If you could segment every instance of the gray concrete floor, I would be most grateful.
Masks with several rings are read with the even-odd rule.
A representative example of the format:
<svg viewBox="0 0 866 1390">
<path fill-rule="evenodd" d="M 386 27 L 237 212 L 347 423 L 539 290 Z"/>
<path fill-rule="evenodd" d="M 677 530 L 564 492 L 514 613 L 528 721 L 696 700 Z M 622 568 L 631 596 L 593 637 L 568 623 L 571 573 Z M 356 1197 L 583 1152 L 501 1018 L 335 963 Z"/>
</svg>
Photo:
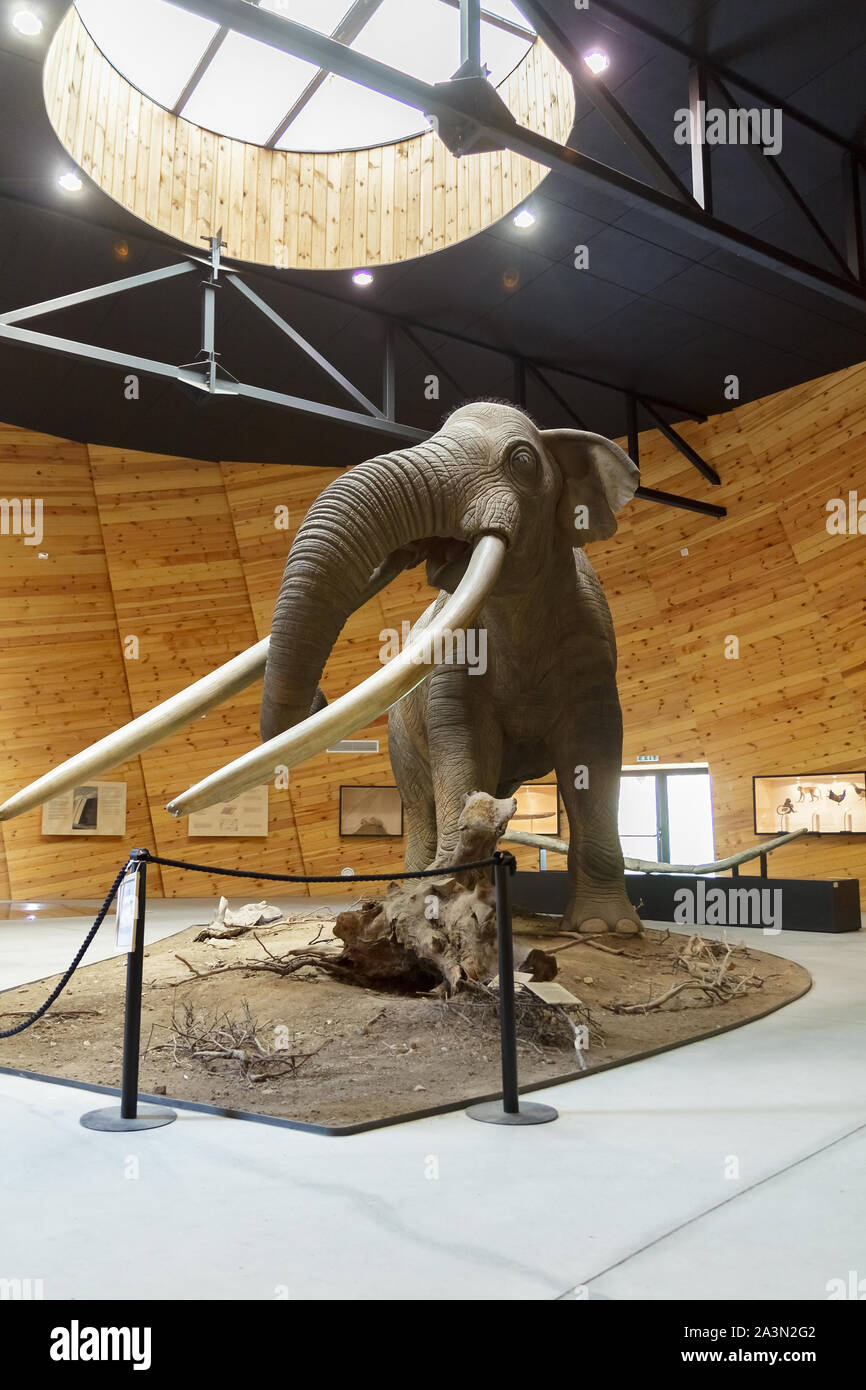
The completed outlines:
<svg viewBox="0 0 866 1390">
<path fill-rule="evenodd" d="M 560 1120 L 544 1127 L 511 1129 L 475 1124 L 460 1112 L 348 1138 L 327 1138 L 182 1111 L 168 1128 L 134 1134 L 102 1134 L 81 1129 L 77 1118 L 96 1103 L 92 1093 L 0 1075 L 0 1148 L 4 1178 L 0 1200 L 0 1278 L 43 1279 L 46 1299 L 122 1298 L 305 1299 L 827 1299 L 829 1281 L 866 1278 L 866 933 L 842 936 L 802 933 L 767 936 L 750 929 L 730 933 L 766 951 L 801 961 L 816 985 L 801 1001 L 742 1029 L 626 1067 L 532 1095 L 558 1107 Z M 64 968 L 86 929 L 86 918 L 68 921 L 0 922 L 0 988 Z M 149 940 L 208 917 L 210 902 L 176 901 L 151 905 Z M 113 929 L 107 925 L 87 961 L 113 954 Z"/>
</svg>

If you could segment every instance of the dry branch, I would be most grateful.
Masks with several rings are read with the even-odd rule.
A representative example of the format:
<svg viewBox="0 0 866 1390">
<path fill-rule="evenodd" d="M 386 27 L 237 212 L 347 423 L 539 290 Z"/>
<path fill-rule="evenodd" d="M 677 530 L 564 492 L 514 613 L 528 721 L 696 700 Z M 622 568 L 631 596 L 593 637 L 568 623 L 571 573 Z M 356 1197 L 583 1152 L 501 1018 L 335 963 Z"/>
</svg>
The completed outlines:
<svg viewBox="0 0 866 1390">
<path fill-rule="evenodd" d="M 688 939 L 673 962 L 674 971 L 685 971 L 689 978 L 679 980 L 660 994 L 643 1003 L 615 1001 L 606 1006 L 613 1012 L 624 1014 L 643 1014 L 659 1008 L 685 991 L 691 990 L 704 994 L 705 1002 L 724 1003 L 742 996 L 750 990 L 760 988 L 764 981 L 753 971 L 747 975 L 735 973 L 732 969 L 734 950 L 724 938 L 720 941 L 708 941 L 693 933 Z M 744 948 L 737 948 L 739 953 L 749 954 Z"/>
</svg>

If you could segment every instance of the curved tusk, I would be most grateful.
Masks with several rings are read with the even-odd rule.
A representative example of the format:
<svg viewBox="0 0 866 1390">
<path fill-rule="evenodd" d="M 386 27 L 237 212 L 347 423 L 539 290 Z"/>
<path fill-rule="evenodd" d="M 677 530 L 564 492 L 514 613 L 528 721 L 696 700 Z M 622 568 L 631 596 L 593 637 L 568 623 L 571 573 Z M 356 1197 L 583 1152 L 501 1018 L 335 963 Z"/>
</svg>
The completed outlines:
<svg viewBox="0 0 866 1390">
<path fill-rule="evenodd" d="M 436 618 L 407 644 L 401 653 L 362 683 L 326 707 L 215 772 L 170 802 L 167 808 L 174 816 L 186 815 L 226 800 L 269 780 L 280 769 L 291 769 L 371 722 L 421 682 L 435 665 L 434 654 L 445 632 L 450 633 L 470 625 L 495 585 L 507 547 L 499 536 L 485 535 L 477 543 L 462 581 Z"/>
<path fill-rule="evenodd" d="M 252 684 L 263 675 L 270 638 L 265 638 L 185 689 L 74 756 L 9 798 L 0 808 L 0 821 L 10 819 L 38 806 L 77 785 L 80 781 L 119 765 L 186 726 L 203 714 Z"/>
<path fill-rule="evenodd" d="M 796 838 L 808 833 L 805 827 L 764 842 L 759 846 L 740 851 L 726 858 L 712 863 L 695 865 L 679 864 L 624 858 L 624 867 L 628 870 L 648 873 L 706 875 L 724 870 L 755 859 Z M 569 843 L 555 836 L 544 836 L 529 832 L 506 830 L 501 839 L 506 841 L 567 856 Z"/>
</svg>

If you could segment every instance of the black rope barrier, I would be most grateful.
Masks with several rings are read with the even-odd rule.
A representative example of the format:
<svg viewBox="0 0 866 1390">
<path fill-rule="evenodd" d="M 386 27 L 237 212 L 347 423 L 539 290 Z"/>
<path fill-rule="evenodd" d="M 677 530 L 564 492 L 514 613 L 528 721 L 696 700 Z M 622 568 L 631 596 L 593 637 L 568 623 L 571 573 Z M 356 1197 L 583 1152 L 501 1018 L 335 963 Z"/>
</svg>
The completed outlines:
<svg viewBox="0 0 866 1390">
<path fill-rule="evenodd" d="M 0 1040 L 11 1037 L 30 1027 L 42 1017 L 54 1003 L 68 983 L 78 966 L 105 918 L 128 866 L 128 860 L 117 875 L 84 941 L 72 962 L 58 984 L 43 1005 L 29 1018 L 14 1028 L 0 1032 Z"/>
<path fill-rule="evenodd" d="M 198 864 L 156 856 L 145 850 L 139 856 L 151 863 L 214 875 L 294 883 L 319 883 L 376 882 L 433 877 L 475 869 L 494 867 L 497 862 L 495 857 L 420 871 L 407 871 L 382 874 L 355 874 L 320 876 L 279 874 L 268 872 L 252 872 Z"/>
</svg>

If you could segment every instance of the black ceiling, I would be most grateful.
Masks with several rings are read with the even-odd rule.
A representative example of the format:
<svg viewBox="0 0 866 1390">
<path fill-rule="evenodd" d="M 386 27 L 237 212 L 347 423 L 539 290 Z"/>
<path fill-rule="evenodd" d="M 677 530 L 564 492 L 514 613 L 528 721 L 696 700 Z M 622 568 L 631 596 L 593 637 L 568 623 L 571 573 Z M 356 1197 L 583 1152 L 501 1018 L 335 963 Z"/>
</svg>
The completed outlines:
<svg viewBox="0 0 866 1390">
<path fill-rule="evenodd" d="M 372 399 L 381 399 L 382 314 L 429 326 L 423 338 L 458 386 L 443 377 L 440 402 L 425 402 L 422 381 L 431 366 L 404 338 L 398 344 L 397 418 L 430 429 L 462 395 L 513 396 L 513 353 L 597 379 L 595 384 L 550 371 L 550 383 L 592 428 L 614 435 L 626 430 L 622 386 L 674 404 L 667 418 L 724 411 L 723 378 L 735 372 L 745 401 L 866 358 L 866 314 L 712 246 L 640 209 L 552 173 L 532 201 L 539 220 L 530 233 L 518 231 L 509 218 L 461 246 L 399 266 L 378 268 L 373 285 L 361 292 L 344 272 L 247 271 L 246 280 Z M 122 371 L 2 344 L 0 348 L 0 419 L 74 439 L 203 458 L 334 464 L 353 462 L 384 446 L 378 437 L 232 397 L 197 401 L 169 381 L 142 377 L 140 401 L 125 401 Z M 55 182 L 65 158 L 43 110 L 40 68 L 47 40 L 22 40 L 5 23 L 0 40 L 0 312 L 172 262 L 186 249 L 131 217 L 91 184 L 72 198 Z M 619 6 L 793 103 L 848 140 L 866 140 L 866 9 L 861 0 L 621 0 Z M 572 0 L 544 0 L 548 15 L 585 50 L 586 23 L 613 60 L 607 79 L 618 99 L 688 184 L 690 152 L 673 140 L 673 112 L 686 103 L 688 60 L 616 19 L 577 13 Z M 39 319 L 31 327 L 166 361 L 189 362 L 200 348 L 198 276 L 190 276 Z M 343 406 L 351 404 L 233 290 L 220 291 L 216 341 L 226 368 L 245 381 Z M 717 216 L 829 269 L 838 269 L 805 220 L 761 175 L 746 150 L 719 146 L 713 152 Z M 781 165 L 843 249 L 841 150 L 786 117 Z M 580 94 L 573 145 L 595 158 L 644 178 L 631 153 Z M 526 403 L 543 424 L 569 423 L 564 407 L 530 373 Z M 41 0 L 48 36 L 67 7 L 64 0 Z M 573 270 L 573 247 L 588 244 L 591 269 Z M 117 259 L 118 238 L 128 243 L 128 257 Z M 441 335 L 446 330 L 472 341 L 456 342 Z"/>
</svg>

